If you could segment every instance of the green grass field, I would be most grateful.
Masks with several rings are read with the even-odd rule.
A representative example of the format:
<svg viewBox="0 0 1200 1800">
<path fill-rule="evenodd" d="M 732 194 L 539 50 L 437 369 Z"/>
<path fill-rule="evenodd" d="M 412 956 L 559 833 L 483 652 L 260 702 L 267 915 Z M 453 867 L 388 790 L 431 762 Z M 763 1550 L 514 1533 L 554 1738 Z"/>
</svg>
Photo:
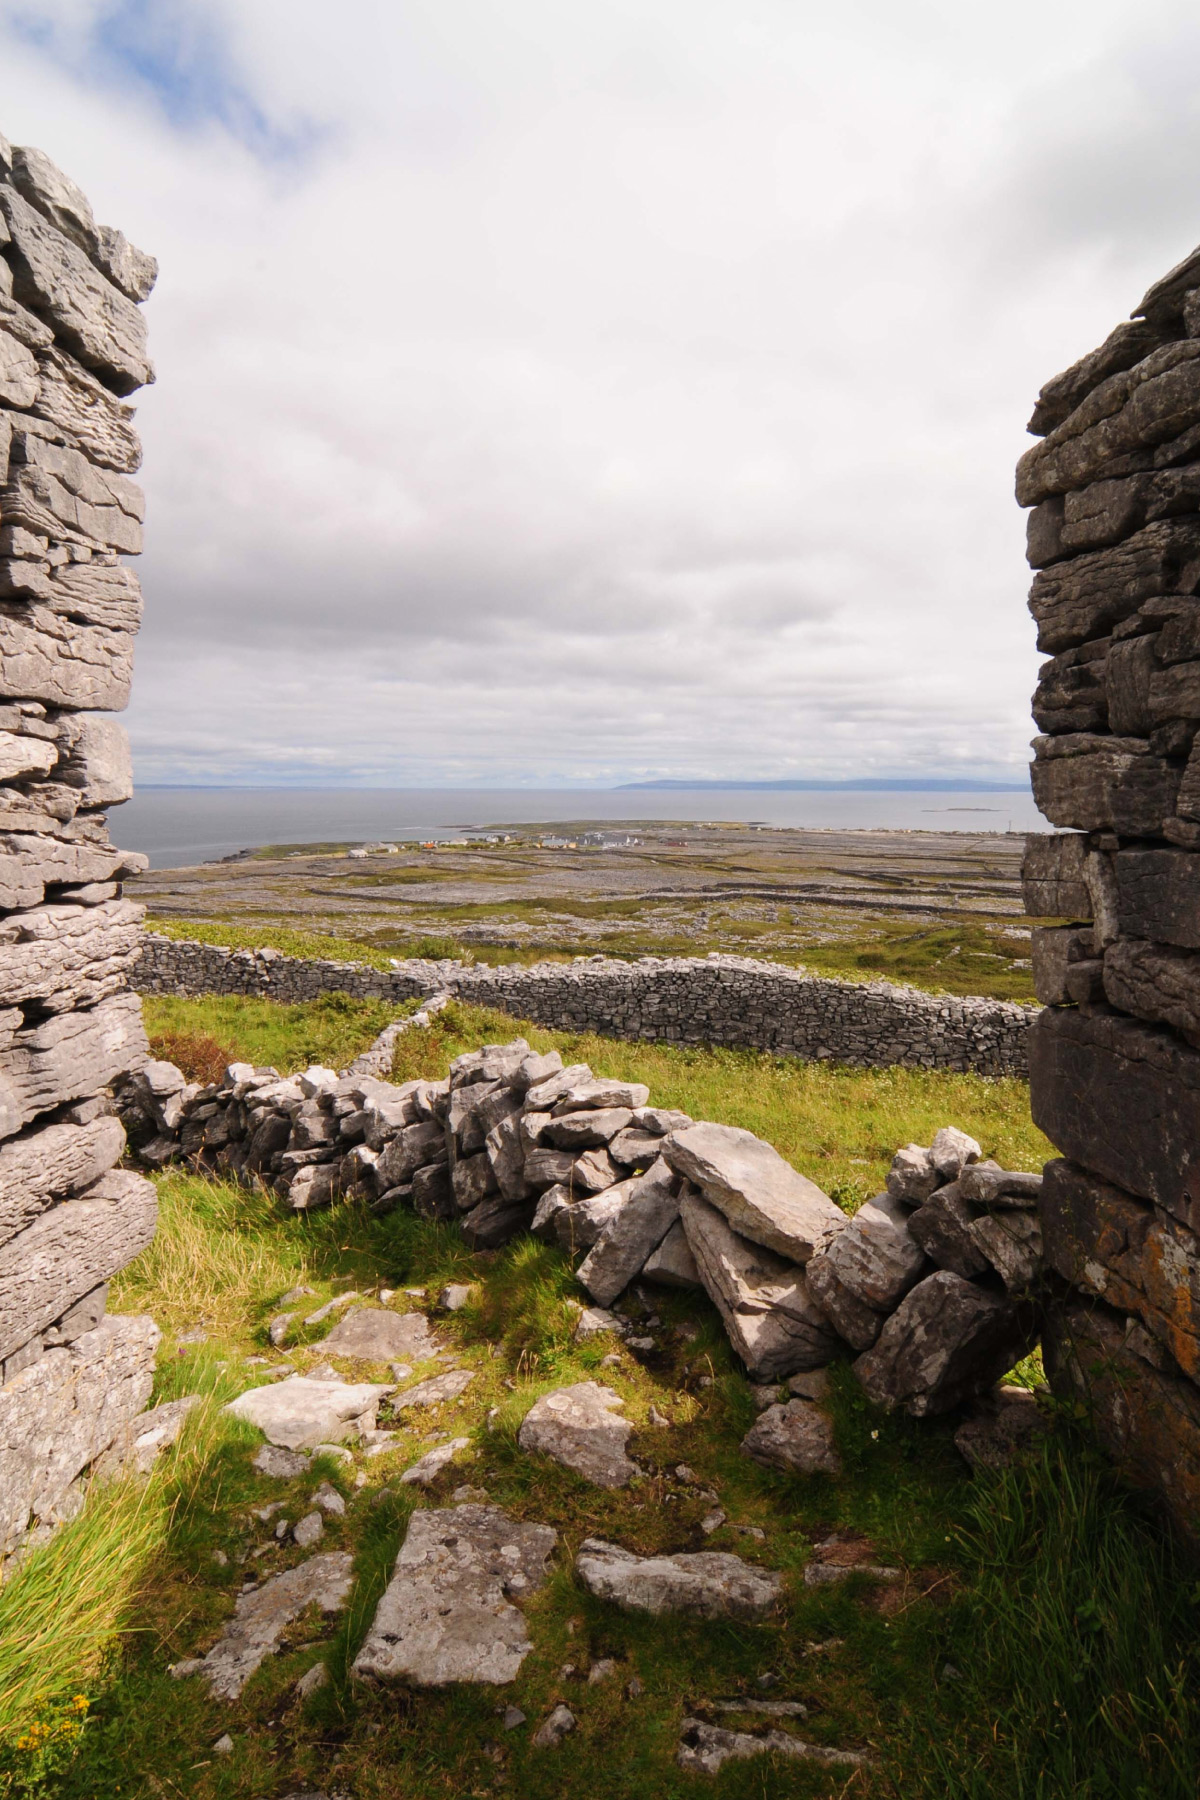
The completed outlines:
<svg viewBox="0 0 1200 1800">
<path fill-rule="evenodd" d="M 1000 1478 L 972 1478 L 952 1444 L 952 1422 L 915 1422 L 873 1412 L 845 1365 L 834 1368 L 832 1402 L 844 1476 L 795 1479 L 762 1470 L 738 1453 L 755 1405 L 713 1310 L 701 1296 L 646 1290 L 656 1351 L 601 1367 L 613 1340 L 574 1344 L 572 1301 L 583 1298 L 566 1257 L 526 1238 L 493 1255 L 471 1255 L 454 1229 L 345 1206 L 297 1220 L 265 1195 L 175 1172 L 160 1179 L 160 1236 L 112 1286 L 113 1311 L 150 1311 L 165 1330 L 156 1397 L 206 1395 L 147 1487 L 112 1487 L 0 1589 L 0 1796 L 72 1800 L 140 1796 L 267 1800 L 310 1789 L 367 1800 L 509 1795 L 526 1800 L 778 1800 L 1194 1800 L 1200 1768 L 1196 1574 L 1107 1470 L 1076 1419 L 1059 1416 L 1041 1461 Z M 245 1580 L 299 1561 L 250 1510 L 276 1498 L 298 1519 L 317 1478 L 271 1483 L 249 1466 L 258 1434 L 219 1413 L 219 1404 L 262 1378 L 250 1355 L 309 1367 L 325 1327 L 305 1328 L 286 1360 L 268 1350 L 265 1325 L 290 1287 L 312 1286 L 311 1308 L 347 1287 L 437 1290 L 449 1278 L 478 1283 L 473 1304 L 438 1327 L 474 1380 L 460 1404 L 438 1409 L 383 1456 L 325 1470 L 348 1500 L 345 1519 L 329 1521 L 321 1547 L 353 1550 L 357 1585 L 342 1619 L 299 1626 L 232 1707 L 209 1699 L 202 1681 L 172 1682 L 166 1665 L 210 1646 Z M 895 1145 L 957 1122 L 1009 1161 L 1033 1167 L 1043 1156 L 1021 1083 L 903 1071 L 845 1071 L 738 1053 L 685 1052 L 521 1029 L 531 1042 L 650 1084 L 654 1101 L 752 1127 L 850 1207 L 875 1186 Z M 512 1688 L 376 1692 L 347 1678 L 415 1499 L 395 1478 L 442 1431 L 472 1442 L 423 1503 L 444 1503 L 461 1481 L 561 1534 L 554 1576 L 527 1608 L 534 1648 Z M 786 1573 L 788 1602 L 774 1624 L 738 1627 L 628 1616 L 587 1596 L 571 1575 L 571 1551 L 589 1534 L 639 1549 L 726 1549 Z M 859 1773 L 776 1759 L 730 1763 L 716 1779 L 685 1776 L 674 1763 L 680 1721 L 716 1699 L 766 1693 L 808 1705 L 807 1741 L 868 1749 L 875 1766 Z M 595 1376 L 616 1387 L 636 1428 L 629 1448 L 646 1475 L 626 1490 L 603 1492 L 518 1449 L 515 1432 L 531 1401 L 550 1386 Z M 148 1002 L 151 1032 L 212 1039 L 242 1057 L 298 1067 L 330 1028 L 327 1018 L 263 1015 L 260 1002 Z M 815 1542 L 836 1530 L 860 1533 L 906 1576 L 899 1588 L 805 1589 L 801 1573 Z M 442 1072 L 456 1050 L 514 1034 L 515 1021 L 455 1007 L 431 1031 L 402 1038 L 396 1075 Z M 559 1699 L 574 1711 L 579 1727 L 557 1750 L 533 1750 L 530 1732 Z M 708 1504 L 670 1477 L 684 1462 L 718 1493 L 728 1522 L 706 1538 L 698 1527 Z M 338 1015 L 336 1043 L 357 1050 L 379 1029 L 368 1012 Z M 302 1702 L 294 1683 L 317 1659 L 327 1662 L 330 1684 Z M 591 1687 L 586 1670 L 606 1656 L 619 1664 L 613 1680 Z M 505 1733 L 496 1710 L 515 1701 L 530 1725 Z M 80 1736 L 70 1707 L 81 1692 L 90 1707 Z M 386 1370 L 342 1363 L 346 1375 L 386 1378 Z M 199 1326 L 208 1341 L 179 1346 L 179 1334 Z M 228 1731 L 233 1755 L 212 1751 Z"/>
</svg>

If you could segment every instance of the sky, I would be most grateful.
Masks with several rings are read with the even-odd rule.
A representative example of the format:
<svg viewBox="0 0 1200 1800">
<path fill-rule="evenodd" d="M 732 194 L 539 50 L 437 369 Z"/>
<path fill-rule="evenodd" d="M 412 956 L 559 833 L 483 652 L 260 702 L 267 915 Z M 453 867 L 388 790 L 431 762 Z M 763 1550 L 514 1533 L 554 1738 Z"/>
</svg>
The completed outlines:
<svg viewBox="0 0 1200 1800">
<path fill-rule="evenodd" d="M 1079 0 L 502 0 L 0 0 L 0 132 L 43 149 L 88 191 L 97 215 L 158 256 L 163 273 L 146 310 L 159 380 L 138 399 L 147 498 L 146 613 L 128 722 L 141 782 L 335 786 L 604 786 L 645 779 L 1024 778 L 1037 661 L 1012 473 L 1039 385 L 1097 343 L 1200 238 L 1200 16 L 1188 4 Z"/>
</svg>

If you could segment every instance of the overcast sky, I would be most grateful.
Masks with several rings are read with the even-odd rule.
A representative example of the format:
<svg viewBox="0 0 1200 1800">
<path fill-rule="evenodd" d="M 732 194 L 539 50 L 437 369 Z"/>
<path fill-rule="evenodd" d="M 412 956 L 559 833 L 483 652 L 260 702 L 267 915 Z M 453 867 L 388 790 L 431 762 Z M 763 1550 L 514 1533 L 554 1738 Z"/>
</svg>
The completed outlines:
<svg viewBox="0 0 1200 1800">
<path fill-rule="evenodd" d="M 601 785 L 643 777 L 1016 776 L 1027 761 L 1035 656 L 1012 471 L 1040 382 L 1094 345 L 1200 237 L 1200 16 L 1193 5 L 1103 0 L 451 0 L 0 0 L 0 131 L 47 151 L 88 191 L 98 215 L 159 256 L 163 271 L 148 312 L 159 383 L 140 398 L 148 502 L 147 611 L 129 720 L 140 780 L 312 785 Z"/>
</svg>

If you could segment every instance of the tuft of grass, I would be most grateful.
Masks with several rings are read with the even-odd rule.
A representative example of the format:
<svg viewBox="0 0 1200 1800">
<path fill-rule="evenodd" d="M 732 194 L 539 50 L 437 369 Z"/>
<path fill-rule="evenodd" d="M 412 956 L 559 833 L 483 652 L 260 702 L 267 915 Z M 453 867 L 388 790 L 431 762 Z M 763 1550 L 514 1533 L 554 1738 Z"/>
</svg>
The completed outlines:
<svg viewBox="0 0 1200 1800">
<path fill-rule="evenodd" d="M 273 1066 L 286 1074 L 315 1063 L 341 1070 L 372 1043 L 385 1026 L 418 1004 L 362 1000 L 340 993 L 330 993 L 310 1002 L 287 1004 L 250 996 L 220 995 L 189 999 L 172 996 L 143 996 L 143 1009 L 148 1033 L 153 1041 L 178 1040 L 186 1052 L 189 1040 L 208 1038 L 232 1059 Z"/>
</svg>

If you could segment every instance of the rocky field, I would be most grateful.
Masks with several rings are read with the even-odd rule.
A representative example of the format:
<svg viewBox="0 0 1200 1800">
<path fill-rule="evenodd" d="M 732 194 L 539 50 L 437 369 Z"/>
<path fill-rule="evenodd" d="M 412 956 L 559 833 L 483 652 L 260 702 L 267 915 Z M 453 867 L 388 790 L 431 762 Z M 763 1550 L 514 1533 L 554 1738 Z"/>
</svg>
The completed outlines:
<svg viewBox="0 0 1200 1800">
<path fill-rule="evenodd" d="M 725 949 L 862 977 L 879 975 L 954 992 L 1012 999 L 1032 998 L 1028 929 L 1023 920 L 1019 883 L 1020 835 L 925 832 L 808 831 L 732 825 L 592 824 L 582 821 L 544 836 L 522 826 L 458 844 L 364 849 L 360 846 L 272 847 L 199 868 L 150 871 L 128 889 L 150 907 L 152 927 L 233 944 L 268 944 L 306 954 L 475 956 L 488 961 L 533 960 L 548 954 L 696 954 Z"/>
</svg>

